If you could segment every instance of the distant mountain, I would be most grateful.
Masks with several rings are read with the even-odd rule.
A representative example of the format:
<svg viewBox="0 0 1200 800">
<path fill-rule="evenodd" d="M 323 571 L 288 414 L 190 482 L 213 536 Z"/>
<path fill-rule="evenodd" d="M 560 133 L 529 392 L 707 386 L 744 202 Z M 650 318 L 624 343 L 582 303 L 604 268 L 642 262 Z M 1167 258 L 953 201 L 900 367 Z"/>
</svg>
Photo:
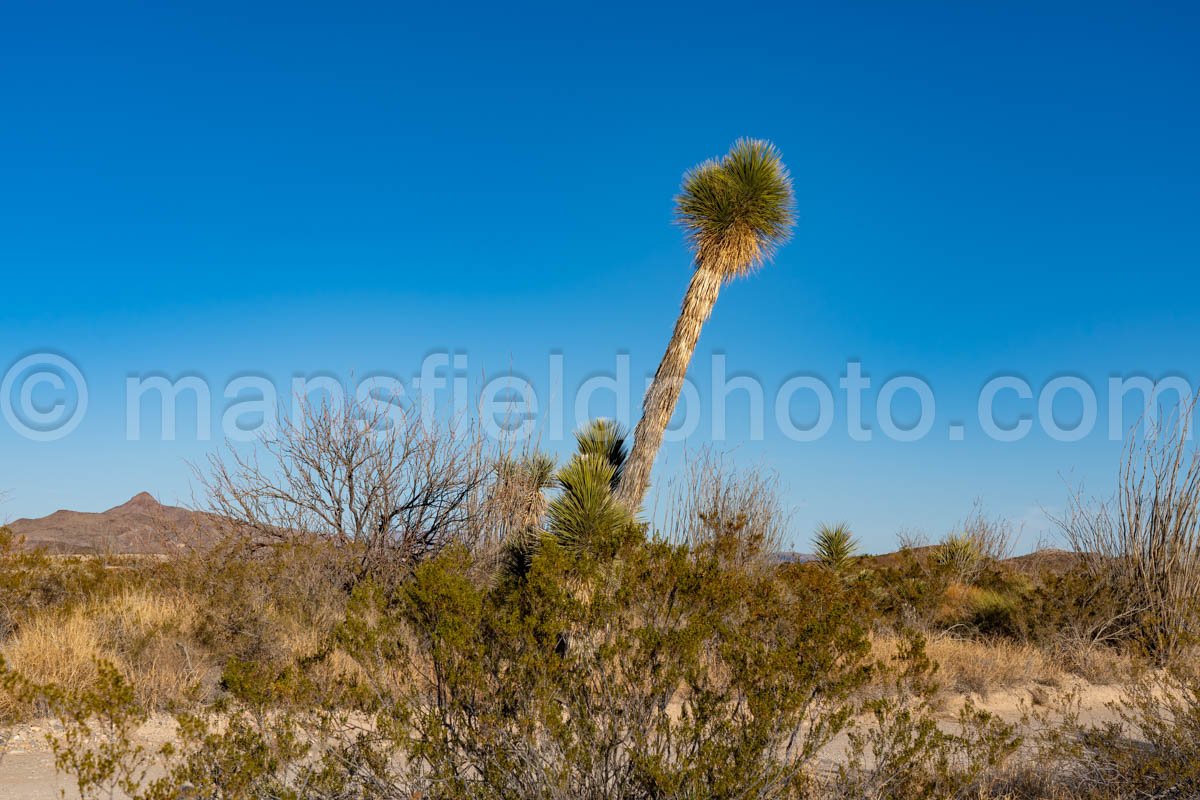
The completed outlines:
<svg viewBox="0 0 1200 800">
<path fill-rule="evenodd" d="M 217 529 L 217 519 L 208 514 L 161 504 L 148 493 L 142 492 L 124 504 L 103 512 L 93 513 L 62 510 L 38 519 L 20 519 L 7 525 L 16 535 L 24 537 L 27 545 L 44 548 L 47 552 L 59 554 L 159 554 L 173 552 L 192 542 L 202 540 Z"/>
<path fill-rule="evenodd" d="M 772 561 L 776 563 L 808 563 L 816 560 L 816 556 L 812 554 L 798 552 L 790 551 L 778 551 L 772 554 Z"/>
<path fill-rule="evenodd" d="M 1063 574 L 1079 563 L 1080 555 L 1060 549 L 1044 548 L 1034 552 L 1004 559 L 1003 563 L 1015 570 L 1035 577 L 1046 573 Z M 864 562 L 876 568 L 893 568 L 900 567 L 910 560 L 925 564 L 936 554 L 937 545 L 924 545 L 888 553 L 864 556 Z"/>
</svg>

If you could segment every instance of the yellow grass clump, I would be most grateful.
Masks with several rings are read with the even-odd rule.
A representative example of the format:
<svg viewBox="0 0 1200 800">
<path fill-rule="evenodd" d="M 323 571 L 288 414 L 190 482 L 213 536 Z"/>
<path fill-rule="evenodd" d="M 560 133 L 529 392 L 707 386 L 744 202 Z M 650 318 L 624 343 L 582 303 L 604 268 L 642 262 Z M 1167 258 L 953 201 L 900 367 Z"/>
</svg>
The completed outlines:
<svg viewBox="0 0 1200 800">
<path fill-rule="evenodd" d="M 1044 653 L 1034 646 L 1002 640 L 983 641 L 934 635 L 927 638 L 926 653 L 939 667 L 937 678 L 943 689 L 953 692 L 975 694 L 985 699 L 989 692 L 1039 685 L 1058 686 L 1063 676 L 1062 670 Z M 892 635 L 877 635 L 872 637 L 872 654 L 880 661 L 889 662 L 896 656 L 899 640 Z"/>
<path fill-rule="evenodd" d="M 140 701 L 155 708 L 183 701 L 194 689 L 214 679 L 211 671 L 195 652 L 190 637 L 196 621 L 196 606 L 186 598 L 136 589 L 127 589 L 110 596 L 93 598 L 80 605 L 33 614 L 23 621 L 11 638 L 0 647 L 0 652 L 8 666 L 35 684 L 52 684 L 69 693 L 87 691 L 97 678 L 96 662 L 108 661 L 132 680 Z M 0 691 L 0 716 L 11 718 L 25 716 L 35 711 L 10 694 Z"/>
</svg>

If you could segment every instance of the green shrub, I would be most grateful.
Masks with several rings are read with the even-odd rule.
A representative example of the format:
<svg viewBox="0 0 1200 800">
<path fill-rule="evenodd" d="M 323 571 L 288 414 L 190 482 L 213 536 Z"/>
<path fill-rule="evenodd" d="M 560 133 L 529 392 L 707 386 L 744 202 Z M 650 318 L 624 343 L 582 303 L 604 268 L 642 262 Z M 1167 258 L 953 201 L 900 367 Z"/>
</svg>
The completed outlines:
<svg viewBox="0 0 1200 800">
<path fill-rule="evenodd" d="M 1050 649 L 1085 647 L 1127 648 L 1135 644 L 1138 637 L 1138 615 L 1130 612 L 1118 580 L 1098 579 L 1090 567 L 1078 565 L 1063 573 L 1047 573 L 1042 576 L 1039 587 L 1034 596 L 1030 635 L 1033 640 Z"/>
<path fill-rule="evenodd" d="M 894 628 L 915 627 L 931 629 L 935 626 L 944 596 L 951 583 L 951 572 L 944 565 L 906 549 L 898 553 L 898 564 L 873 568 L 867 572 L 862 582 L 863 590 L 869 593 L 882 621 Z"/>
<path fill-rule="evenodd" d="M 1080 724 L 1074 714 L 1070 717 L 1065 735 L 1059 737 L 1059 757 L 1064 760 L 1067 780 L 1081 795 L 1091 797 L 1127 797 L 1180 798 L 1200 796 L 1200 675 L 1195 666 L 1177 664 L 1165 670 L 1141 671 L 1125 681 L 1121 700 L 1108 706 L 1117 719 L 1098 725 Z"/>
</svg>

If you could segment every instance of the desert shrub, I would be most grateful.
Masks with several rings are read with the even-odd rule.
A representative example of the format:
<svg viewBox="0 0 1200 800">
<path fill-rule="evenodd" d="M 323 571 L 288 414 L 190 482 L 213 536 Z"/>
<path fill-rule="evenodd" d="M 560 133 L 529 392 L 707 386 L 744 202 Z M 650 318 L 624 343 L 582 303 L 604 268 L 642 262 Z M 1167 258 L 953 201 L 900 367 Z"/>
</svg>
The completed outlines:
<svg viewBox="0 0 1200 800">
<path fill-rule="evenodd" d="M 967 702 L 962 709 L 952 731 L 939 726 L 935 706 L 937 665 L 926 655 L 924 638 L 910 632 L 901 639 L 892 665 L 881 665 L 884 680 L 891 684 L 890 690 L 864 704 L 869 721 L 851 731 L 849 752 L 844 762 L 838 765 L 830 795 L 848 798 L 948 798 L 965 796 L 972 791 L 978 797 L 987 777 L 1017 749 L 1021 741 L 1013 726 Z"/>
<path fill-rule="evenodd" d="M 951 570 L 945 565 L 919 551 L 903 548 L 897 555 L 897 562 L 870 569 L 863 583 L 864 591 L 869 592 L 882 622 L 895 629 L 915 627 L 927 630 L 935 628 L 944 612 L 944 598 L 952 583 L 953 577 Z"/>
<path fill-rule="evenodd" d="M 1122 653 L 1136 638 L 1135 618 L 1130 615 L 1118 582 L 1098 576 L 1090 566 L 1079 564 L 1062 573 L 1044 572 L 1030 601 L 1029 639 L 1057 657 L 1068 668 L 1086 672 L 1094 653 Z"/>
<path fill-rule="evenodd" d="M 1097 796 L 1173 798 L 1200 795 L 1200 675 L 1194 665 L 1176 664 L 1165 670 L 1140 671 L 1124 681 L 1122 698 L 1109 706 L 1118 719 L 1101 725 L 1085 725 L 1073 720 L 1071 736 L 1062 740 L 1066 754 L 1068 779 L 1075 785 Z"/>
<path fill-rule="evenodd" d="M 406 746 L 406 759 L 414 768 L 405 778 L 404 789 L 454 797 L 797 796 L 808 780 L 807 767 L 817 750 L 848 718 L 847 692 L 863 678 L 864 634 L 836 601 L 816 608 L 768 572 L 742 569 L 734 557 L 736 529 L 705 537 L 713 546 L 694 550 L 663 542 L 629 545 L 614 560 L 582 562 L 551 540 L 539 551 L 525 580 L 485 592 L 460 579 L 464 565 L 439 559 L 419 570 L 399 611 L 428 663 L 418 674 L 430 676 L 428 685 L 411 687 L 404 702 L 417 746 Z M 562 648 L 562 631 L 569 631 L 570 648 Z"/>
<path fill-rule="evenodd" d="M 344 581 L 353 568 L 352 556 L 332 543 L 318 538 L 283 541 L 264 546 L 235 535 L 179 556 L 161 566 L 155 585 L 162 592 L 191 598 L 197 607 L 194 640 L 219 667 L 229 660 L 281 662 L 295 655 L 295 644 L 323 639 L 340 620 L 345 603 Z"/>
<path fill-rule="evenodd" d="M 64 606 L 81 600 L 91 595 L 122 584 L 126 574 L 113 572 L 109 559 L 72 557 L 55 558 L 36 548 L 30 548 L 8 528 L 0 527 L 0 645 L 14 632 L 22 619 L 46 609 Z"/>
<path fill-rule="evenodd" d="M 249 455 L 233 448 L 210 458 L 206 468 L 195 469 L 213 510 L 241 536 L 257 544 L 306 541 L 314 537 L 329 541 L 346 553 L 352 567 L 346 585 L 369 576 L 376 582 L 401 582 L 416 564 L 454 542 L 475 545 L 495 530 L 485 502 L 495 462 L 484 451 L 481 438 L 465 426 L 444 425 L 422 420 L 394 405 L 350 401 L 340 404 L 301 404 L 294 418 L 280 420 L 274 435 Z"/>
<path fill-rule="evenodd" d="M 760 468 L 738 470 L 725 458 L 709 449 L 702 449 L 689 457 L 680 474 L 666 489 L 667 506 L 659 528 L 667 540 L 698 549 L 712 546 L 714 537 L 734 529 L 738 530 L 737 549 L 744 562 L 771 562 L 783 539 L 788 520 L 779 500 L 777 475 Z"/>
<path fill-rule="evenodd" d="M 995 561 L 979 569 L 972 585 L 952 584 L 947 588 L 940 623 L 947 628 L 956 630 L 962 635 L 990 638 L 1000 637 L 1023 642 L 1029 640 L 1040 609 L 1038 589 L 1028 577 Z"/>
<path fill-rule="evenodd" d="M 1010 638 L 1023 638 L 1025 620 L 1021 619 L 1021 610 L 1017 599 L 1010 595 L 990 590 L 978 590 L 972 601 L 967 624 L 982 636 L 1006 636 Z"/>
<path fill-rule="evenodd" d="M 1060 525 L 1093 582 L 1111 587 L 1120 602 L 1115 614 L 1099 628 L 1107 636 L 1132 641 L 1160 666 L 1169 662 L 1193 644 L 1200 629 L 1200 450 L 1191 443 L 1190 431 L 1195 402 L 1182 402 L 1172 419 L 1143 438 L 1131 437 L 1124 456 L 1116 498 L 1108 502 L 1090 502 L 1078 494 Z"/>
</svg>

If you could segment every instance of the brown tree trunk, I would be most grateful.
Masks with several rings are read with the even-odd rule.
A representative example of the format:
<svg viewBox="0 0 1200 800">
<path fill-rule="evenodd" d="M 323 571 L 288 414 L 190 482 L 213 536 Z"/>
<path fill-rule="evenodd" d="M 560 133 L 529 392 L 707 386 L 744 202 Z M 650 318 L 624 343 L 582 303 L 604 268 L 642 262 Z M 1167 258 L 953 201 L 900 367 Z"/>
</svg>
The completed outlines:
<svg viewBox="0 0 1200 800">
<path fill-rule="evenodd" d="M 720 271 L 699 266 L 694 273 L 685 296 L 673 334 L 652 383 L 645 396 L 642 415 L 636 428 L 633 448 L 625 466 L 622 479 L 617 491 L 617 498 L 632 514 L 639 511 L 649 486 L 651 470 L 661 445 L 665 430 L 674 412 L 680 392 L 702 328 L 712 312 L 722 284 Z"/>
</svg>

